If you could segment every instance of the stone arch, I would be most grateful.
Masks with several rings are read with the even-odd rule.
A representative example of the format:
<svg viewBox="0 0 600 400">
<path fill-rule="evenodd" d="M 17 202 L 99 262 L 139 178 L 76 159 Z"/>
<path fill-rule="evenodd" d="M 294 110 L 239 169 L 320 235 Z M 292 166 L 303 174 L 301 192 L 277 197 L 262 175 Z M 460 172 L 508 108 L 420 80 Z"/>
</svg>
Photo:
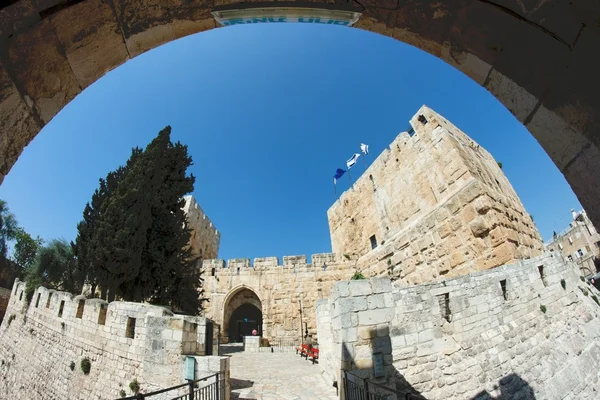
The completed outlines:
<svg viewBox="0 0 600 400">
<path fill-rule="evenodd" d="M 222 333 L 228 342 L 237 342 L 241 341 L 241 336 L 249 335 L 252 329 L 256 329 L 261 336 L 263 332 L 263 304 L 257 293 L 252 289 L 245 285 L 241 285 L 230 291 L 223 304 L 223 326 Z"/>
<path fill-rule="evenodd" d="M 494 95 L 535 137 L 567 180 L 596 227 L 600 226 L 600 128 L 600 81 L 597 77 L 595 58 L 600 45 L 599 4 L 591 1 L 553 2 L 536 1 L 525 3 L 517 1 L 460 0 L 445 2 L 401 1 L 366 1 L 347 3 L 363 14 L 354 27 L 392 37 L 426 51 L 462 71 Z M 176 39 L 217 27 L 211 13 L 212 7 L 233 2 L 224 0 L 197 2 L 174 0 L 167 2 L 144 0 L 126 1 L 104 0 L 63 1 L 51 0 L 40 2 L 16 0 L 0 7 L 0 183 L 24 148 L 53 117 L 80 92 L 107 72 L 139 54 Z"/>
</svg>

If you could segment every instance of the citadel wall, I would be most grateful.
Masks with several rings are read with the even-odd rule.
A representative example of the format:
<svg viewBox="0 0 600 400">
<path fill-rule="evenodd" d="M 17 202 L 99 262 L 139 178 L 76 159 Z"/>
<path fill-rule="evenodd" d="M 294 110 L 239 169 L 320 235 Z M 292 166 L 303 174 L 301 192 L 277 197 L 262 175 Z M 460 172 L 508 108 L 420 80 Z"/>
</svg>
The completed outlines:
<svg viewBox="0 0 600 400">
<path fill-rule="evenodd" d="M 410 121 L 415 133 L 402 132 L 391 144 L 369 167 L 348 191 L 343 193 L 327 212 L 330 229 L 333 252 L 359 258 L 358 267 L 370 270 L 370 275 L 386 275 L 412 283 L 421 283 L 496 267 L 515 260 L 529 258 L 540 254 L 543 249 L 541 237 L 508 180 L 492 156 L 447 120 L 424 105 Z M 377 246 L 373 251 L 372 238 Z"/>
<path fill-rule="evenodd" d="M 5 318 L 0 327 L 0 398 L 15 399 L 48 398 L 65 400 L 78 398 L 95 399 L 119 399 L 121 389 L 130 395 L 129 383 L 137 378 L 143 393 L 184 383 L 184 358 L 192 355 L 197 361 L 197 377 L 219 372 L 228 373 L 228 359 L 216 356 L 201 357 L 205 354 L 206 318 L 177 315 L 162 307 L 130 302 L 106 302 L 99 299 L 90 299 L 41 287 L 36 290 L 28 307 L 25 301 L 25 283 L 17 280 L 14 285 Z M 92 362 L 89 374 L 85 376 L 80 367 L 81 360 L 86 357 Z"/>
<path fill-rule="evenodd" d="M 228 318 L 237 304 L 234 296 L 245 288 L 253 291 L 259 299 L 259 307 L 263 314 L 263 337 L 270 339 L 288 337 L 300 339 L 300 335 L 308 328 L 309 335 L 316 335 L 316 325 L 315 302 L 328 296 L 331 289 L 336 282 L 350 279 L 355 270 L 355 261 L 338 259 L 335 254 L 313 254 L 309 264 L 305 255 L 283 257 L 282 266 L 277 257 L 256 258 L 252 264 L 249 259 L 213 260 L 204 260 L 203 266 L 204 272 L 203 279 L 204 296 L 210 300 L 206 305 L 205 316 L 222 326 L 221 334 L 224 341 L 227 336 L 229 322 Z"/>
<path fill-rule="evenodd" d="M 539 257 L 441 282 L 401 288 L 395 286 L 386 278 L 336 283 L 328 299 L 319 301 L 317 306 L 320 364 L 328 381 L 340 381 L 341 370 L 349 370 L 380 384 L 399 390 L 417 392 L 431 400 L 442 399 L 537 398 L 542 399 L 597 398 L 597 386 L 600 379 L 600 306 L 596 289 L 580 280 L 578 268 L 560 257 L 547 253 Z M 374 378 L 374 362 L 377 358 L 382 360 L 384 377 Z"/>
<path fill-rule="evenodd" d="M 190 240 L 190 244 L 193 254 L 200 257 L 200 261 L 204 259 L 217 259 L 220 241 L 220 233 L 215 227 L 198 204 L 192 195 L 184 196 L 185 204 L 183 208 L 186 215 L 189 226 L 192 230 Z"/>
</svg>

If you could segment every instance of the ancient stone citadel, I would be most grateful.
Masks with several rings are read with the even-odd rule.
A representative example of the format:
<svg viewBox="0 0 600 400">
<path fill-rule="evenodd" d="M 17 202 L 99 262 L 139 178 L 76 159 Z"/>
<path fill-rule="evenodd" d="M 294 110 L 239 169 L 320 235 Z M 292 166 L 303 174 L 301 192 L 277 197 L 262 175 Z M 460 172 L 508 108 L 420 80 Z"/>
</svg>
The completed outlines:
<svg viewBox="0 0 600 400">
<path fill-rule="evenodd" d="M 109 399 L 120 397 L 134 378 L 144 391 L 175 385 L 184 380 L 186 360 L 194 357 L 196 376 L 219 372 L 225 377 L 224 400 L 228 400 L 229 358 L 216 356 L 219 342 L 235 341 L 257 329 L 264 345 L 308 340 L 318 344 L 321 353 L 319 365 L 328 384 L 340 388 L 346 370 L 388 387 L 418 393 L 429 399 L 471 399 L 514 398 L 529 399 L 596 398 L 600 352 L 600 301 L 596 290 L 581 280 L 578 267 L 554 252 L 542 254 L 542 242 L 530 218 L 495 160 L 462 132 L 425 106 L 411 120 L 412 129 L 400 134 L 328 211 L 333 253 L 299 256 L 272 257 L 223 261 L 217 258 L 220 235 L 191 196 L 184 205 L 193 232 L 190 244 L 202 261 L 205 295 L 209 300 L 203 317 L 179 316 L 161 307 L 123 302 L 107 302 L 38 287 L 30 304 L 24 304 L 24 282 L 15 282 L 0 333 L 0 398 Z M 85 358 L 92 362 L 88 376 L 78 369 Z M 358 270 L 369 279 L 348 280 Z"/>
<path fill-rule="evenodd" d="M 401 133 L 327 212 L 331 235 L 333 254 L 313 254 L 309 263 L 306 256 L 284 256 L 282 264 L 277 257 L 257 258 L 252 264 L 249 259 L 203 260 L 205 296 L 210 299 L 205 314 L 222 326 L 222 340 L 238 340 L 255 328 L 266 338 L 295 337 L 302 335 L 316 335 L 315 302 L 328 296 L 334 283 L 349 279 L 357 270 L 367 277 L 386 276 L 400 284 L 415 284 L 436 281 L 492 268 L 541 254 L 543 247 L 541 237 L 510 183 L 493 157 L 454 125 L 424 105 L 410 120 L 411 130 Z M 243 305 L 245 314 L 235 311 Z"/>
</svg>

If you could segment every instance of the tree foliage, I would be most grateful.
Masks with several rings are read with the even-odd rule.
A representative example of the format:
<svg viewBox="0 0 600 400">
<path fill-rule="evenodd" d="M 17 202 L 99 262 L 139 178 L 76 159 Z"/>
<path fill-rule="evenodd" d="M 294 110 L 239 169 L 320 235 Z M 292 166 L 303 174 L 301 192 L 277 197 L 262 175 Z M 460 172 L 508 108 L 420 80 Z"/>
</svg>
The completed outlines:
<svg viewBox="0 0 600 400">
<path fill-rule="evenodd" d="M 63 239 L 55 239 L 39 249 L 32 266 L 27 271 L 26 276 L 27 286 L 26 290 L 27 298 L 30 299 L 33 292 L 38 286 L 43 286 L 73 293 L 80 293 L 82 289 L 85 279 L 85 272 L 79 269 L 76 260 L 72 244 Z"/>
<path fill-rule="evenodd" d="M 185 145 L 170 141 L 171 128 L 166 126 L 144 150 L 134 149 L 127 164 L 112 172 L 103 180 L 84 210 L 83 219 L 78 226 L 78 236 L 76 242 L 77 264 L 87 273 L 87 281 L 94 289 L 97 284 L 102 292 L 101 297 L 110 300 L 117 297 L 130 301 L 144 301 L 171 306 L 190 313 L 197 312 L 200 305 L 198 288 L 200 281 L 195 265 L 196 261 L 191 255 L 188 248 L 190 234 L 183 209 L 183 196 L 193 190 L 195 177 L 186 175 L 186 170 L 193 163 Z"/>
</svg>

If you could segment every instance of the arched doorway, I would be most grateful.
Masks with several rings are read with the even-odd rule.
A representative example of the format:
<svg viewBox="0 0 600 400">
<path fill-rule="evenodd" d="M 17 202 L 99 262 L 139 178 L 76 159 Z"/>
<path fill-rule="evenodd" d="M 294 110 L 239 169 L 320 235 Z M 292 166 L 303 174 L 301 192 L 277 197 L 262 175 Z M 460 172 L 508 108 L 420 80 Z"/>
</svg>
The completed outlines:
<svg viewBox="0 0 600 400">
<path fill-rule="evenodd" d="M 251 335 L 253 330 L 257 331 L 260 337 L 262 334 L 262 325 L 263 321 L 262 308 L 262 303 L 254 291 L 246 287 L 242 287 L 232 291 L 228 297 L 224 304 L 223 317 L 223 333 L 226 337 L 226 340 L 230 343 L 243 341 L 243 336 L 247 336 Z"/>
</svg>

